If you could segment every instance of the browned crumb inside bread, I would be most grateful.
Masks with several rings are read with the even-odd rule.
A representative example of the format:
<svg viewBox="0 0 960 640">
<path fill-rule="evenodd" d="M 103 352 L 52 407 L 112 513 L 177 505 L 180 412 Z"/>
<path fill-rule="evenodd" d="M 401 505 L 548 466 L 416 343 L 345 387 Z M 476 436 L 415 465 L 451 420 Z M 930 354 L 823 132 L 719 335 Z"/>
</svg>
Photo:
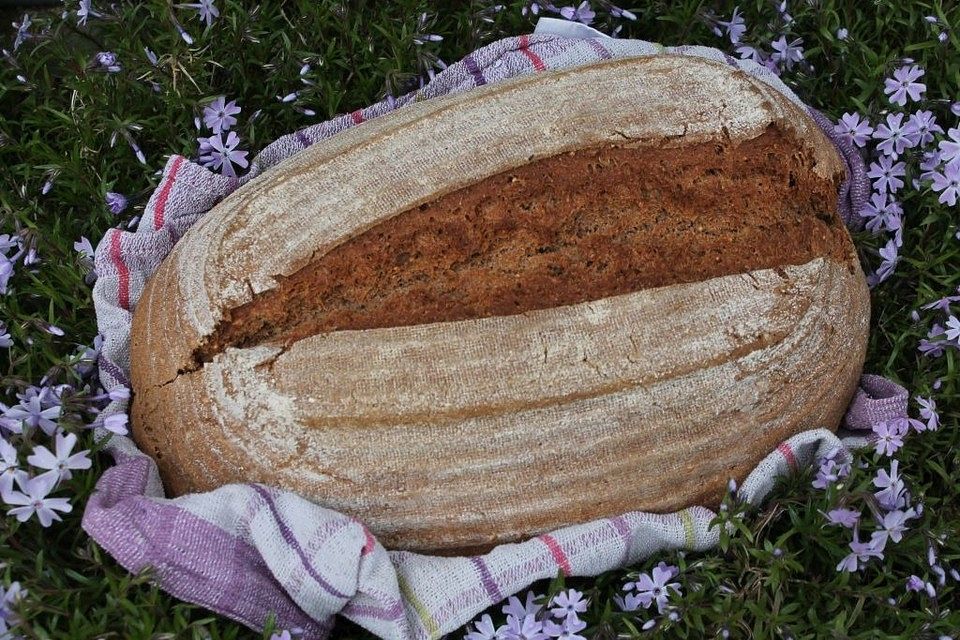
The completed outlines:
<svg viewBox="0 0 960 640">
<path fill-rule="evenodd" d="M 846 259 L 845 230 L 836 212 L 837 184 L 814 175 L 811 158 L 789 134 L 771 125 L 763 135 L 735 146 L 719 142 L 664 149 L 609 146 L 585 149 L 542 159 L 488 178 L 397 215 L 352 238 L 280 282 L 279 286 L 234 309 L 194 355 L 198 365 L 229 346 L 292 342 L 321 332 L 409 325 L 511 314 L 578 303 L 654 287 L 803 262 L 829 254 L 839 261 Z"/>
</svg>

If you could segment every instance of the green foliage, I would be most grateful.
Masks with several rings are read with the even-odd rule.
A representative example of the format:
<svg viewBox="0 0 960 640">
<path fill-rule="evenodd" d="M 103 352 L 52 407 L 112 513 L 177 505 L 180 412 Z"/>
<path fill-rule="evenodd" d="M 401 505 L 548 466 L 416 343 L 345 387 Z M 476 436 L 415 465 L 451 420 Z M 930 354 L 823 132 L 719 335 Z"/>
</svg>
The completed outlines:
<svg viewBox="0 0 960 640">
<path fill-rule="evenodd" d="M 523 2 L 512 0 L 498 13 L 481 1 L 270 0 L 257 5 L 219 0 L 220 17 L 206 29 L 194 10 L 157 0 L 94 7 L 104 15 L 78 27 L 75 14 L 61 19 L 60 10 L 33 15 L 32 38 L 0 64 L 0 234 L 22 230 L 38 249 L 40 264 L 18 268 L 0 308 L 15 346 L 0 352 L 7 403 L 16 402 L 12 394 L 48 374 L 50 382 L 76 382 L 68 367 L 79 344 L 91 344 L 96 328 L 90 293 L 74 244 L 82 235 L 96 242 L 108 227 L 125 224 L 142 210 L 168 153 L 196 154 L 195 116 L 218 95 L 237 100 L 243 109 L 236 129 L 251 155 L 282 134 L 412 89 L 438 58 L 450 63 L 496 38 L 532 31 L 533 17 L 520 15 Z M 936 193 L 905 191 L 905 243 L 895 275 L 875 289 L 866 370 L 898 379 L 914 393 L 936 398 L 944 425 L 939 431 L 911 437 L 898 456 L 912 492 L 926 507 L 898 545 L 888 545 L 887 558 L 856 574 L 838 573 L 835 566 L 848 553 L 849 531 L 825 524 L 823 512 L 864 498 L 875 470 L 887 465 L 870 451 L 861 452 L 842 488 L 813 490 L 809 470 L 781 480 L 767 503 L 756 512 L 731 503 L 718 521 L 733 525 L 718 549 L 705 553 L 675 552 L 593 579 L 557 579 L 534 588 L 550 595 L 570 585 L 585 591 L 591 602 L 586 634 L 601 639 L 648 635 L 667 638 L 717 637 L 723 627 L 737 638 L 934 638 L 960 629 L 956 583 L 949 579 L 934 598 L 904 591 L 904 582 L 911 573 L 934 582 L 926 557 L 928 543 L 936 546 L 941 562 L 960 569 L 960 548 L 956 536 L 960 515 L 957 351 L 935 359 L 919 355 L 917 345 L 931 327 L 930 313 L 913 322 L 909 311 L 955 291 L 960 282 L 957 212 L 937 204 Z M 81 532 L 81 510 L 107 460 L 97 455 L 93 469 L 68 482 L 75 510 L 49 529 L 0 516 L 0 586 L 17 580 L 29 592 L 20 609 L 22 635 L 29 638 L 253 638 L 261 635 L 159 592 L 148 575 L 130 576 Z M 793 0 L 787 38 L 802 37 L 810 67 L 783 76 L 804 100 L 836 119 L 845 112 L 867 113 L 874 122 L 890 107 L 881 83 L 906 55 L 926 69 L 927 102 L 944 125 L 957 126 L 946 101 L 960 99 L 960 34 L 951 29 L 944 45 L 924 16 L 937 15 L 943 24 L 960 25 L 960 7 L 948 2 Z M 610 18 L 596 3 L 598 28 L 669 45 L 696 43 L 730 49 L 730 42 L 713 34 L 705 18 L 710 11 L 728 18 L 735 2 L 651 1 L 632 8 L 637 22 Z M 680 620 L 661 620 L 649 633 L 640 630 L 651 612 L 624 613 L 613 603 L 624 582 L 662 560 L 679 566 L 682 594 L 673 598 Z M 740 2 L 749 29 L 744 40 L 765 47 L 783 32 L 768 0 Z M 123 70 L 113 75 L 94 70 L 90 62 L 98 51 L 115 51 Z M 877 237 L 863 232 L 855 238 L 865 263 L 876 268 Z M 128 194 L 133 205 L 118 218 L 103 202 L 108 190 Z M 441 42 L 413 43 L 418 29 L 444 36 Z M 364 631 L 341 621 L 336 636 L 368 636 Z M 63 338 L 39 330 L 38 319 L 65 329 Z M 194 37 L 192 46 L 179 36 L 174 18 Z M 292 105 L 277 99 L 295 90 L 302 92 Z M 306 86 L 298 73 L 304 63 L 311 65 Z M 146 164 L 138 162 L 131 144 L 144 149 Z M 145 46 L 158 54 L 156 67 L 147 60 Z M 835 37 L 840 26 L 850 30 L 846 41 Z M 77 428 L 85 414 L 78 407 L 72 427 Z M 294 105 L 315 110 L 314 118 L 296 110 Z M 53 186 L 45 196 L 40 189 L 52 177 Z M 81 446 L 93 446 L 85 431 Z M 498 606 L 490 611 L 502 623 Z"/>
</svg>

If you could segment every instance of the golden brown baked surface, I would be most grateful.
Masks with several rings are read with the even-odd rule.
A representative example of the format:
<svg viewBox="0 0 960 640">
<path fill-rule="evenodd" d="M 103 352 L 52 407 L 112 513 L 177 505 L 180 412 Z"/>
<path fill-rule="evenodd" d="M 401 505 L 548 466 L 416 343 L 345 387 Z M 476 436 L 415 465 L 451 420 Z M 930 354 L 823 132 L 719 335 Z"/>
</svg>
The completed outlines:
<svg viewBox="0 0 960 640">
<path fill-rule="evenodd" d="M 835 213 L 837 184 L 812 174 L 810 158 L 790 133 L 771 126 L 763 135 L 735 146 L 720 142 L 665 149 L 605 147 L 580 150 L 542 159 L 488 178 L 397 215 L 352 238 L 280 282 L 279 286 L 236 308 L 195 355 L 197 366 L 228 346 L 245 347 L 270 342 L 289 344 L 308 336 L 329 331 L 411 325 L 504 315 L 577 303 L 650 288 L 790 264 L 801 264 L 821 255 L 842 262 L 849 250 L 847 234 Z"/>
</svg>

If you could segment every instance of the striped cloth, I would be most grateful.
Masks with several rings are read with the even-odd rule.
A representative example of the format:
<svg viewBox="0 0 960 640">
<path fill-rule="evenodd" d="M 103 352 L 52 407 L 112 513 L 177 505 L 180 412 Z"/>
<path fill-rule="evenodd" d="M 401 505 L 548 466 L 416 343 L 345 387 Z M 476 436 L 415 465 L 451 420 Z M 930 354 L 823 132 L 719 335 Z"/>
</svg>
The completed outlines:
<svg viewBox="0 0 960 640">
<path fill-rule="evenodd" d="M 282 627 L 303 629 L 303 638 L 325 638 L 338 614 L 389 640 L 435 639 L 456 629 L 486 608 L 540 580 L 555 577 L 559 571 L 569 576 L 589 576 L 622 567 L 669 549 L 705 550 L 718 543 L 718 531 L 707 527 L 715 512 L 698 506 L 669 514 L 631 513 L 561 529 L 518 544 L 505 544 L 484 555 L 469 557 L 433 557 L 385 549 L 359 521 L 271 487 L 254 484 L 232 484 L 210 492 L 166 499 L 155 464 L 127 437 L 113 435 L 105 445 L 116 464 L 104 473 L 85 509 L 82 525 L 92 538 L 131 572 L 153 567 L 159 585 L 175 597 L 198 604 L 259 630 L 272 612 Z M 94 257 L 98 278 L 93 292 L 99 330 L 105 339 L 98 360 L 100 381 L 107 390 L 128 384 L 131 315 L 145 283 L 180 237 L 223 197 L 277 163 L 318 141 L 409 103 L 463 91 L 518 75 L 594 62 L 606 58 L 667 53 L 703 57 L 734 65 L 770 84 L 799 105 L 799 99 L 770 71 L 749 61 L 735 60 L 718 50 L 696 46 L 668 47 L 642 41 L 536 33 L 494 41 L 450 66 L 422 89 L 286 135 L 264 149 L 253 161 L 249 173 L 238 180 L 218 175 L 181 156 L 171 157 L 135 233 L 111 228 L 98 244 Z M 773 486 L 775 478 L 840 447 L 842 456 L 869 440 L 841 429 L 842 439 L 827 429 L 812 428 L 782 443 L 758 465 L 739 489 L 743 499 L 759 503 Z M 883 378 L 865 374 L 844 422 L 850 429 L 867 429 L 878 421 L 907 415 L 907 390 Z M 841 211 L 850 226 L 858 225 L 856 212 L 869 189 L 857 151 L 833 136 L 848 163 L 851 177 L 840 192 Z M 116 400 L 101 413 L 95 426 L 98 439 L 107 435 L 102 419 L 127 410 L 126 401 Z M 834 136 L 829 121 L 813 112 L 829 135 Z"/>
</svg>

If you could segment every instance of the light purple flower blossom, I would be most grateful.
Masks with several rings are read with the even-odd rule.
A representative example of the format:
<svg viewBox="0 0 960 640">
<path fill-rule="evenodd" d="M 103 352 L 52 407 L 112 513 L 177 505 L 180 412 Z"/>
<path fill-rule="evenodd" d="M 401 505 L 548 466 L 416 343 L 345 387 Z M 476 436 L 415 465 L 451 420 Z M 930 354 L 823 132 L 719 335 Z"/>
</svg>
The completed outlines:
<svg viewBox="0 0 960 640">
<path fill-rule="evenodd" d="M 490 614 L 484 614 L 479 621 L 473 623 L 475 629 L 469 632 L 464 636 L 464 640 L 503 640 L 504 633 L 507 628 L 503 625 L 499 629 L 495 627 Z"/>
<path fill-rule="evenodd" d="M 4 502 L 15 507 L 8 511 L 8 515 L 15 516 L 20 523 L 27 520 L 35 513 L 42 527 L 48 527 L 54 521 L 61 521 L 60 517 L 56 512 L 68 513 L 73 509 L 67 498 L 52 498 L 48 497 L 56 481 L 55 477 L 44 474 L 30 479 L 25 479 L 25 475 L 17 475 L 17 483 L 22 491 L 11 490 L 3 496 Z"/>
<path fill-rule="evenodd" d="M 786 36 L 782 36 L 777 40 L 772 42 L 771 45 L 775 52 L 770 55 L 772 60 L 779 63 L 787 69 L 792 69 L 794 63 L 804 60 L 803 54 L 802 39 L 798 38 L 787 44 Z"/>
<path fill-rule="evenodd" d="M 909 592 L 918 592 L 924 590 L 924 581 L 916 575 L 912 575 L 907 579 L 905 588 Z"/>
<path fill-rule="evenodd" d="M 681 591 L 681 585 L 676 582 L 667 582 L 677 574 L 679 570 L 674 567 L 661 563 L 652 569 L 652 575 L 642 572 L 635 583 L 629 583 L 638 593 L 641 599 L 641 603 L 645 608 L 649 608 L 651 604 L 656 603 L 658 612 L 662 614 L 668 600 L 671 589 L 679 595 Z"/>
<path fill-rule="evenodd" d="M 5 256 L 0 256 L 0 294 L 6 294 L 8 291 L 8 284 L 10 279 L 15 273 L 14 263 Z"/>
<path fill-rule="evenodd" d="M 209 28 L 212 24 L 213 20 L 220 15 L 219 11 L 214 4 L 214 0 L 198 0 L 200 2 L 181 5 L 182 6 L 197 9 L 201 21 L 205 21 Z"/>
<path fill-rule="evenodd" d="M 118 61 L 116 54 L 109 51 L 104 51 L 96 54 L 94 59 L 96 68 L 103 70 L 109 73 L 116 73 L 121 71 L 121 66 Z"/>
<path fill-rule="evenodd" d="M 116 192 L 107 192 L 105 196 L 105 201 L 110 212 L 114 214 L 119 214 L 126 209 L 128 202 L 127 198 L 123 194 Z"/>
<path fill-rule="evenodd" d="M 522 604 L 517 596 L 510 596 L 508 600 L 508 604 L 502 607 L 502 612 L 508 616 L 512 616 L 519 620 L 521 620 L 527 616 L 538 616 L 543 606 L 534 601 L 543 598 L 542 594 L 536 594 L 532 591 L 528 591 L 526 595 L 525 604 Z"/>
<path fill-rule="evenodd" d="M 869 201 L 859 212 L 860 217 L 866 218 L 866 229 L 877 235 L 884 230 L 895 231 L 901 227 L 902 208 L 896 200 L 881 192 L 873 192 Z"/>
<path fill-rule="evenodd" d="M 894 510 L 906 507 L 909 500 L 909 494 L 902 479 L 898 473 L 898 460 L 893 459 L 891 463 L 889 474 L 884 468 L 879 470 L 873 480 L 873 485 L 881 489 L 873 494 L 881 507 L 887 510 Z"/>
<path fill-rule="evenodd" d="M 521 13 L 523 16 L 527 16 L 528 10 L 533 16 L 539 15 L 540 10 L 540 6 L 538 2 L 530 2 L 529 5 L 522 6 Z"/>
<path fill-rule="evenodd" d="M 88 456 L 90 450 L 86 450 L 70 455 L 77 442 L 77 435 L 72 433 L 66 434 L 58 432 L 55 437 L 55 454 L 42 445 L 34 447 L 32 454 L 27 457 L 27 462 L 34 467 L 47 470 L 60 481 L 71 479 L 73 470 L 79 470 L 91 468 L 92 462 Z"/>
<path fill-rule="evenodd" d="M 847 28 L 842 27 L 837 30 L 836 35 L 837 39 L 842 41 L 848 39 L 849 32 Z"/>
<path fill-rule="evenodd" d="M 907 530 L 906 520 L 917 517 L 916 513 L 912 508 L 905 511 L 899 510 L 889 511 L 880 518 L 877 517 L 879 529 L 873 533 L 873 537 L 884 542 L 888 539 L 896 544 L 902 540 L 903 532 Z"/>
<path fill-rule="evenodd" d="M 859 522 L 860 512 L 851 509 L 841 508 L 830 510 L 826 515 L 830 524 L 837 524 L 847 528 L 852 528 Z"/>
<path fill-rule="evenodd" d="M 819 489 L 825 489 L 829 484 L 847 476 L 850 472 L 850 464 L 849 460 L 842 460 L 838 463 L 837 458 L 841 456 L 846 457 L 840 447 L 834 447 L 818 461 L 819 467 L 816 479 L 812 482 L 812 486 Z"/>
<path fill-rule="evenodd" d="M 919 412 L 922 419 L 926 420 L 926 426 L 927 430 L 934 431 L 938 429 L 940 425 L 940 421 L 935 400 L 932 398 L 925 398 L 915 395 L 915 399 L 920 406 Z"/>
<path fill-rule="evenodd" d="M 926 85 L 915 81 L 925 74 L 924 70 L 916 65 L 902 67 L 894 71 L 893 78 L 885 79 L 884 93 L 888 95 L 891 102 L 900 106 L 905 106 L 908 100 L 919 101 L 926 90 Z"/>
<path fill-rule="evenodd" d="M 14 479 L 20 470 L 16 448 L 11 445 L 6 439 L 0 438 L 0 496 L 4 495 L 10 491 L 13 487 Z"/>
<path fill-rule="evenodd" d="M 560 15 L 568 20 L 577 21 L 587 25 L 591 24 L 596 14 L 592 9 L 588 1 L 584 0 L 578 7 L 566 6 L 560 9 Z"/>
<path fill-rule="evenodd" d="M 537 620 L 534 615 L 526 615 L 522 619 L 509 615 L 507 618 L 507 623 L 506 628 L 503 633 L 504 640 L 546 640 L 549 636 L 543 632 L 543 623 Z"/>
<path fill-rule="evenodd" d="M 954 167 L 960 170 L 960 128 L 950 128 L 947 133 L 949 140 L 940 141 L 938 145 L 940 152 L 942 162 L 947 162 L 947 167 Z"/>
<path fill-rule="evenodd" d="M 117 413 L 106 417 L 103 422 L 103 427 L 107 430 L 118 435 L 127 435 L 128 431 L 126 426 L 128 422 L 128 416 L 124 413 Z"/>
<path fill-rule="evenodd" d="M 950 315 L 947 320 L 944 332 L 948 341 L 949 340 L 955 342 L 960 341 L 960 319 L 953 315 Z"/>
<path fill-rule="evenodd" d="M 918 144 L 923 147 L 934 141 L 934 133 L 944 134 L 944 130 L 938 124 L 932 111 L 927 110 L 925 111 L 918 111 L 910 116 L 907 125 L 912 128 L 919 137 Z"/>
<path fill-rule="evenodd" d="M 888 278 L 894 271 L 899 258 L 898 253 L 898 244 L 894 238 L 887 242 L 885 246 L 879 250 L 879 254 L 882 259 L 881 264 L 877 271 L 868 278 L 868 285 L 875 286 Z"/>
<path fill-rule="evenodd" d="M 89 17 L 100 17 L 102 16 L 91 7 L 91 0 L 79 0 L 79 7 L 76 12 L 78 25 L 84 26 Z"/>
<path fill-rule="evenodd" d="M 47 435 L 52 435 L 57 429 L 56 419 L 60 417 L 61 411 L 61 406 L 54 406 L 46 408 L 41 407 L 41 397 L 36 395 L 13 406 L 4 413 L 4 417 L 20 422 L 28 428 L 40 427 Z"/>
<path fill-rule="evenodd" d="M 24 14 L 20 22 L 14 22 L 13 25 L 16 29 L 16 33 L 13 45 L 13 50 L 16 51 L 22 44 L 25 41 L 31 37 L 29 29 L 32 24 L 32 20 L 29 14 L 25 13 Z"/>
<path fill-rule="evenodd" d="M 241 108 L 236 105 L 236 101 L 225 102 L 225 96 L 220 96 L 203 110 L 203 119 L 204 123 L 214 134 L 218 134 L 228 131 L 231 127 L 237 123 L 237 119 L 232 116 L 241 112 Z"/>
<path fill-rule="evenodd" d="M 5 323 L 0 322 L 0 348 L 8 348 L 13 345 L 13 341 L 8 331 Z"/>
<path fill-rule="evenodd" d="M 586 640 L 586 638 L 578 633 L 586 628 L 587 623 L 581 620 L 575 615 L 565 618 L 559 624 L 551 620 L 545 621 L 543 627 L 544 632 L 550 637 L 557 638 L 560 640 Z"/>
<path fill-rule="evenodd" d="M 901 422 L 894 420 L 886 420 L 873 425 L 872 430 L 877 437 L 876 444 L 876 453 L 888 456 L 892 455 L 903 446 L 903 438 L 906 434 Z"/>
<path fill-rule="evenodd" d="M 15 581 L 5 590 L 0 586 L 0 638 L 6 640 L 9 636 L 8 632 L 11 626 L 19 624 L 20 620 L 15 611 L 20 602 L 27 595 L 27 590 L 21 588 L 19 582 Z M 19 636 L 12 636 L 12 640 L 14 640 Z"/>
<path fill-rule="evenodd" d="M 249 164 L 246 158 L 248 152 L 236 149 L 240 141 L 236 133 L 230 131 L 225 141 L 220 133 L 210 137 L 206 140 L 210 151 L 198 158 L 203 165 L 220 171 L 225 175 L 236 177 L 234 164 L 245 169 Z"/>
<path fill-rule="evenodd" d="M 644 598 L 635 593 L 629 593 L 622 597 L 616 594 L 613 598 L 615 602 L 622 611 L 629 612 L 635 611 L 644 605 Z M 627 589 L 627 584 L 622 588 Z M 628 583 L 628 585 L 632 585 L 634 583 Z"/>
<path fill-rule="evenodd" d="M 865 147 L 867 142 L 870 138 L 874 131 L 868 120 L 862 119 L 860 114 L 856 113 L 844 113 L 839 122 L 834 128 L 836 132 L 855 145 L 862 148 Z"/>
<path fill-rule="evenodd" d="M 294 640 L 289 630 L 282 630 L 281 632 L 277 632 L 272 634 L 270 640 Z"/>
<path fill-rule="evenodd" d="M 898 157 L 907 148 L 916 147 L 920 138 L 913 128 L 903 122 L 904 113 L 889 113 L 886 118 L 886 123 L 880 123 L 876 128 L 872 137 L 881 141 L 876 147 L 887 156 Z"/>
<path fill-rule="evenodd" d="M 152 66 L 156 66 L 158 63 L 158 58 L 156 54 L 152 50 L 147 47 L 144 47 L 144 51 L 146 56 L 148 60 Z"/>
<path fill-rule="evenodd" d="M 859 539 L 858 530 L 854 528 L 853 540 L 848 544 L 852 552 L 843 558 L 836 568 L 837 571 L 855 572 L 872 557 L 883 559 L 884 555 L 881 547 L 879 549 L 873 538 L 868 542 L 861 542 Z"/>
<path fill-rule="evenodd" d="M 722 21 L 718 21 L 718 24 L 726 28 L 729 37 L 732 44 L 737 44 L 746 31 L 746 26 L 744 18 L 739 13 L 739 6 L 735 6 L 731 18 L 729 22 Z"/>
<path fill-rule="evenodd" d="M 937 150 L 932 150 L 930 151 L 925 151 L 919 164 L 921 170 L 920 179 L 923 180 L 932 180 L 934 174 L 941 164 L 941 153 Z"/>
<path fill-rule="evenodd" d="M 931 188 L 936 192 L 941 192 L 937 202 L 951 206 L 955 205 L 960 194 L 960 164 L 948 164 L 942 172 L 936 171 L 932 174 L 933 181 Z"/>
<path fill-rule="evenodd" d="M 788 13 L 787 8 L 787 0 L 783 0 L 776 6 L 778 15 L 785 25 L 788 25 L 793 22 L 792 16 Z"/>
<path fill-rule="evenodd" d="M 628 10 L 624 9 L 611 4 L 608 10 L 611 16 L 619 18 L 624 18 L 635 21 L 637 20 L 637 15 Z"/>
<path fill-rule="evenodd" d="M 735 52 L 739 55 L 741 59 L 749 59 L 759 64 L 763 64 L 766 56 L 759 50 L 751 46 L 744 44 L 740 44 L 735 48 Z"/>
<path fill-rule="evenodd" d="M 586 611 L 589 603 L 583 599 L 583 593 L 572 588 L 558 593 L 552 600 L 550 604 L 551 608 L 550 611 L 553 616 L 558 618 L 577 617 L 578 614 Z"/>
<path fill-rule="evenodd" d="M 882 192 L 896 193 L 905 184 L 901 178 L 905 175 L 905 162 L 899 162 L 894 165 L 894 160 L 887 156 L 881 156 L 878 161 L 870 164 L 869 171 L 866 175 L 875 181 L 874 186 L 875 190 Z"/>
</svg>

